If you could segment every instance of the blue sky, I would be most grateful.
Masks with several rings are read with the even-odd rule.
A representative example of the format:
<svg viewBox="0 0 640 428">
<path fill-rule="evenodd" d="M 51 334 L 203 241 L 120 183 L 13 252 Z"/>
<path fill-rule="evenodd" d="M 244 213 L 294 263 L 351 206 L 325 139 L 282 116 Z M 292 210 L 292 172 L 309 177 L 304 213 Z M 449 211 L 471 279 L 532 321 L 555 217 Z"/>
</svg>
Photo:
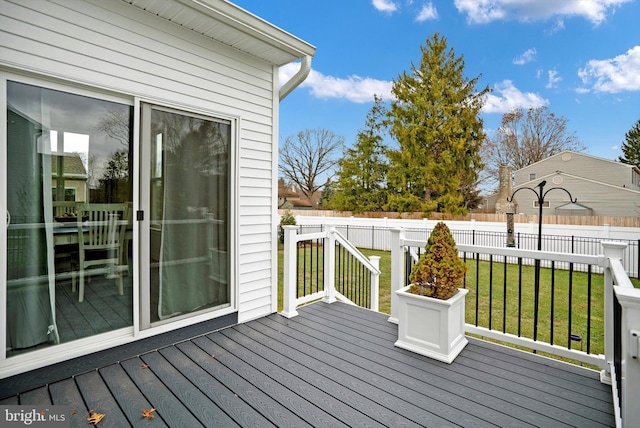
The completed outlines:
<svg viewBox="0 0 640 428">
<path fill-rule="evenodd" d="M 315 46 L 318 50 L 312 61 L 312 71 L 305 82 L 280 103 L 280 140 L 308 128 L 324 128 L 344 137 L 347 146 L 354 143 L 358 130 L 362 129 L 375 93 L 388 99 L 392 81 L 420 59 L 420 46 L 437 31 L 444 36 L 457 55 L 464 57 L 466 77 L 471 78 L 481 75 L 478 89 L 487 85 L 493 90 L 481 114 L 489 137 L 500 124 L 502 114 L 516 107 L 528 108 L 546 105 L 550 111 L 568 119 L 568 126 L 587 148 L 587 153 L 609 159 L 618 159 L 625 134 L 640 117 L 640 0 L 269 0 L 231 0 L 237 5 Z M 300 64 L 291 64 L 281 68 L 281 83 L 298 70 Z"/>
</svg>

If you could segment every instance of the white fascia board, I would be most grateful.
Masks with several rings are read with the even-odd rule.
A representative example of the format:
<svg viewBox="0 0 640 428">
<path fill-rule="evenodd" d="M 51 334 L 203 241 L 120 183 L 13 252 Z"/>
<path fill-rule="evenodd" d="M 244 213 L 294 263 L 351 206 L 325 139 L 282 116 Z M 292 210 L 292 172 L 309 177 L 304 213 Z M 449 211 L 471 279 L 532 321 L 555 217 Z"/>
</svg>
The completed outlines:
<svg viewBox="0 0 640 428">
<path fill-rule="evenodd" d="M 285 61 L 274 61 L 274 64 L 280 66 L 305 56 L 313 56 L 316 50 L 314 46 L 237 6 L 227 1 L 213 0 L 175 0 L 179 3 L 225 24 L 250 37 L 268 44 L 278 50 L 287 53 L 292 57 Z"/>
</svg>

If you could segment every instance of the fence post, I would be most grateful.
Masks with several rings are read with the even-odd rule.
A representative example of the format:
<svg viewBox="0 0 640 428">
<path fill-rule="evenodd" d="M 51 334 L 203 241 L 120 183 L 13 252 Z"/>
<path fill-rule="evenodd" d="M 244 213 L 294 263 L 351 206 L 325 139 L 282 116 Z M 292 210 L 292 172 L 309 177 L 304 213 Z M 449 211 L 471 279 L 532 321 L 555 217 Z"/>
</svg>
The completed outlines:
<svg viewBox="0 0 640 428">
<path fill-rule="evenodd" d="M 283 311 L 280 313 L 287 318 L 291 318 L 298 315 L 296 308 L 296 297 L 297 280 L 296 276 L 297 242 L 296 238 L 297 230 L 297 226 L 291 225 L 283 225 L 284 235 L 283 279 Z"/>
<path fill-rule="evenodd" d="M 323 278 L 325 294 L 323 301 L 327 303 L 333 303 L 336 301 L 335 278 L 335 250 L 336 242 L 335 237 L 336 227 L 334 226 L 330 226 L 324 239 L 323 250 L 324 250 L 323 259 L 324 257 L 323 266 Z"/>
<path fill-rule="evenodd" d="M 613 277 L 608 266 L 604 268 L 604 319 L 605 363 L 613 364 L 614 360 L 614 337 L 615 333 L 614 318 L 614 303 Z M 614 242 L 608 241 L 602 243 L 604 250 L 604 256 L 608 259 L 614 258 L 622 260 L 623 255 L 626 248 L 627 244 L 620 242 Z M 602 383 L 611 384 L 611 373 L 608 367 L 601 371 L 600 379 Z"/>
<path fill-rule="evenodd" d="M 404 250 L 401 241 L 405 238 L 403 229 L 399 228 L 393 228 L 390 230 L 391 236 L 391 281 L 390 287 L 391 291 L 391 308 L 390 310 L 391 314 L 387 321 L 398 324 L 398 307 L 396 291 L 403 287 L 403 272 L 404 262 L 403 264 Z"/>
<path fill-rule="evenodd" d="M 378 312 L 379 310 L 379 273 L 372 272 L 371 275 L 371 303 L 370 301 L 371 310 Z M 370 256 L 369 259 L 373 266 L 379 271 L 380 256 Z"/>
</svg>

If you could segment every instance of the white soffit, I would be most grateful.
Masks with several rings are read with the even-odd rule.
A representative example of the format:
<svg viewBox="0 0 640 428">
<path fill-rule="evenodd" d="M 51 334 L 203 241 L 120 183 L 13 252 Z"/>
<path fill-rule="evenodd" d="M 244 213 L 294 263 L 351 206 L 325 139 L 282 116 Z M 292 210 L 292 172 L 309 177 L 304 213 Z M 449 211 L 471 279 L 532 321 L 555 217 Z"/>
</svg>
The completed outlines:
<svg viewBox="0 0 640 428">
<path fill-rule="evenodd" d="M 315 52 L 315 47 L 235 5 L 225 0 L 122 0 L 127 3 L 224 44 L 278 66 L 289 63 L 305 56 L 313 56 Z"/>
</svg>

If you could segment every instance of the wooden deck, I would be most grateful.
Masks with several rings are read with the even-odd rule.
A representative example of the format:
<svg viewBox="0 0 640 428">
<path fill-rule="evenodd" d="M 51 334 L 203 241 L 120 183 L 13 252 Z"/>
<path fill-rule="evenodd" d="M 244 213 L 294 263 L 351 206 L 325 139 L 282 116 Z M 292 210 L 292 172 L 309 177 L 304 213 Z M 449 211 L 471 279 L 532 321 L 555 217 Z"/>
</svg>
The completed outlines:
<svg viewBox="0 0 640 428">
<path fill-rule="evenodd" d="M 71 426 L 87 426 L 86 418 L 89 411 L 106 414 L 99 426 L 248 427 L 430 426 L 501 427 L 612 427 L 614 423 L 610 388 L 600 383 L 597 372 L 508 348 L 473 339 L 453 363 L 449 365 L 394 347 L 398 327 L 388 322 L 386 315 L 340 303 L 315 303 L 299 309 L 299 317 L 287 319 L 277 314 L 203 335 L 134 356 L 3 399 L 0 404 L 66 404 L 76 411 Z M 156 408 L 153 419 L 143 419 L 142 410 Z M 0 380 L 0 398 L 4 397 L 3 384 Z"/>
</svg>

